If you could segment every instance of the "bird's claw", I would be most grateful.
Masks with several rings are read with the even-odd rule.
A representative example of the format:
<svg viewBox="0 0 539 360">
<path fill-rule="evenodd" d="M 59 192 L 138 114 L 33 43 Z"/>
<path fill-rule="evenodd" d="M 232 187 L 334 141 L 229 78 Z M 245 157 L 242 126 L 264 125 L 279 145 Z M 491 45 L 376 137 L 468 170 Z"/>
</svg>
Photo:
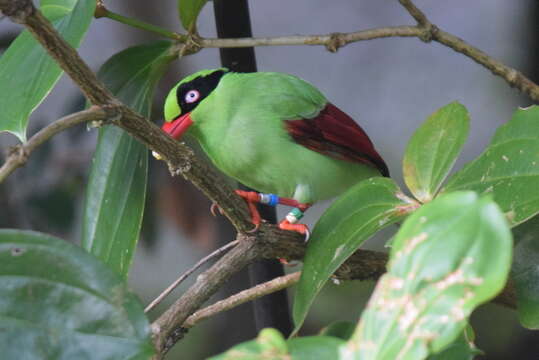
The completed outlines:
<svg viewBox="0 0 539 360">
<path fill-rule="evenodd" d="M 224 215 L 222 208 L 217 204 L 218 203 L 213 202 L 210 208 L 210 209 L 211 214 L 215 217 L 217 216 L 216 210 L 218 210 L 220 214 L 220 215 Z"/>
<path fill-rule="evenodd" d="M 260 223 L 256 224 L 254 224 L 254 228 L 250 230 L 246 230 L 245 232 L 250 234 L 253 233 L 257 232 L 258 231 L 260 227 Z"/>
<path fill-rule="evenodd" d="M 308 227 L 304 224 L 293 224 L 289 222 L 289 221 L 285 219 L 279 223 L 279 227 L 280 229 L 292 231 L 297 232 L 305 236 L 305 242 L 309 241 L 310 236 L 310 232 Z"/>
</svg>

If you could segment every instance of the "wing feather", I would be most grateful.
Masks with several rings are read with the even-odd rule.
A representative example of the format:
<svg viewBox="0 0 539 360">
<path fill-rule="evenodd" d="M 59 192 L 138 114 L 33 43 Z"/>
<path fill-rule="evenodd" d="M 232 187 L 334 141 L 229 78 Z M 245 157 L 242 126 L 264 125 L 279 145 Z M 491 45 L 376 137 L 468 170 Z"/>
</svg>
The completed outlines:
<svg viewBox="0 0 539 360">
<path fill-rule="evenodd" d="M 389 172 L 387 166 L 382 158 L 375 149 L 369 137 L 357 123 L 345 113 L 329 102 L 314 118 L 293 120 L 285 120 L 285 126 L 286 130 L 295 142 L 321 154 L 341 160 L 365 164 L 377 168 L 383 176 L 389 176 Z"/>
</svg>

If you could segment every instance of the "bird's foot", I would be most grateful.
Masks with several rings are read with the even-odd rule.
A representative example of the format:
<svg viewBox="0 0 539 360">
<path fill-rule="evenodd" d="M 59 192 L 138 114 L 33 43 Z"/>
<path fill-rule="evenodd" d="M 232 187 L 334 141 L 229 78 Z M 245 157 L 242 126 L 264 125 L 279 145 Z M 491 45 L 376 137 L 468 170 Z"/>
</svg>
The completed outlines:
<svg viewBox="0 0 539 360">
<path fill-rule="evenodd" d="M 255 225 L 254 229 L 247 231 L 247 232 L 251 233 L 257 231 L 260 225 L 261 221 L 261 217 L 258 211 L 256 204 L 260 202 L 260 195 L 256 192 L 250 191 L 236 190 L 235 192 L 246 201 L 248 207 L 251 215 L 251 222 Z"/>
<path fill-rule="evenodd" d="M 309 241 L 310 233 L 308 226 L 304 224 L 296 223 L 291 223 L 289 220 L 285 219 L 286 220 L 282 220 L 279 224 L 280 229 L 292 231 L 297 232 L 303 235 L 305 235 L 305 242 Z"/>
</svg>

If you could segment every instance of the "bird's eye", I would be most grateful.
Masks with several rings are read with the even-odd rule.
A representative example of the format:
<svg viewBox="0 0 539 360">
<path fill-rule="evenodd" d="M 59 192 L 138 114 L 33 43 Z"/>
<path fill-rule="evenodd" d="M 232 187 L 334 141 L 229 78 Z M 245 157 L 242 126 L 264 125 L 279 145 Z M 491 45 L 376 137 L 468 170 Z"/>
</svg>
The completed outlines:
<svg viewBox="0 0 539 360">
<path fill-rule="evenodd" d="M 187 92 L 185 96 L 185 102 L 188 103 L 193 103 L 197 101 L 200 97 L 200 95 L 199 91 L 195 90 L 191 90 Z"/>
</svg>

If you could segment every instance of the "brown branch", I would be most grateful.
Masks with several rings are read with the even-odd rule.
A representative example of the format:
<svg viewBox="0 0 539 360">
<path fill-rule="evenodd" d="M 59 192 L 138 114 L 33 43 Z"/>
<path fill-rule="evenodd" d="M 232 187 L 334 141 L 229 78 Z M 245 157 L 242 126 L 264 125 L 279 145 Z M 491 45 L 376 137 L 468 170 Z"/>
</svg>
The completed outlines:
<svg viewBox="0 0 539 360">
<path fill-rule="evenodd" d="M 42 144 L 60 132 L 75 125 L 91 121 L 105 121 L 110 113 L 99 107 L 93 107 L 89 109 L 71 114 L 56 121 L 50 124 L 31 137 L 27 143 L 11 148 L 5 162 L 0 169 L 0 183 L 2 183 L 13 171 L 22 166 L 27 162 L 28 158 L 33 151 Z"/>
<path fill-rule="evenodd" d="M 468 57 L 489 70 L 494 74 L 501 77 L 512 87 L 516 88 L 530 97 L 534 101 L 539 102 L 539 86 L 517 70 L 512 68 L 493 58 L 484 52 L 461 39 L 440 29 L 435 25 L 429 21 L 425 14 L 413 4 L 412 0 L 398 0 L 402 5 L 418 23 L 418 28 L 423 29 L 423 34 L 419 36 L 424 42 L 428 42 L 432 40 L 440 43 Z"/>
<path fill-rule="evenodd" d="M 282 276 L 242 291 L 227 298 L 219 301 L 196 312 L 187 318 L 182 327 L 186 330 L 195 326 L 200 322 L 218 314 L 222 312 L 227 311 L 245 303 L 259 298 L 284 289 L 296 284 L 300 278 L 301 272 L 296 272 Z M 492 302 L 501 305 L 514 309 L 516 306 L 516 294 L 513 286 L 510 281 L 504 289 Z"/>
<path fill-rule="evenodd" d="M 24 25 L 56 61 L 60 66 L 76 83 L 88 99 L 95 105 L 103 105 L 116 102 L 110 92 L 98 81 L 96 76 L 87 65 L 80 57 L 75 49 L 64 40 L 40 11 L 36 9 L 31 0 L 0 0 L 0 9 L 6 16 L 10 17 L 13 21 Z"/>
<path fill-rule="evenodd" d="M 335 33 L 324 35 L 318 35 L 274 37 L 248 38 L 223 39 L 221 38 L 202 38 L 193 40 L 202 48 L 219 48 L 242 47 L 265 46 L 315 45 L 324 45 L 330 52 L 335 52 L 341 47 L 349 43 L 380 38 L 393 37 L 418 37 L 422 34 L 423 30 L 415 26 L 397 26 L 395 27 L 387 27 L 372 29 L 349 33 Z"/>
<path fill-rule="evenodd" d="M 489 70 L 494 74 L 504 79 L 510 86 L 518 89 L 535 101 L 539 101 L 539 86 L 520 72 L 506 65 L 457 37 L 439 29 L 436 25 L 429 22 L 422 12 L 414 13 L 414 18 L 422 21 L 416 26 L 402 26 L 378 28 L 350 33 L 336 33 L 325 35 L 291 36 L 279 37 L 247 38 L 215 39 L 206 38 L 193 39 L 196 46 L 192 48 L 191 53 L 206 47 L 215 47 L 219 48 L 228 47 L 278 46 L 289 45 L 324 45 L 330 52 L 335 52 L 341 47 L 350 43 L 380 38 L 395 37 L 416 37 L 425 42 L 436 41 L 468 57 Z M 404 2 L 409 3 L 408 1 L 400 0 Z"/>
<path fill-rule="evenodd" d="M 154 343 L 158 352 L 156 359 L 160 359 L 183 335 L 186 330 L 180 327 L 188 317 L 192 314 L 206 301 L 234 274 L 259 257 L 256 237 L 239 234 L 238 237 L 239 244 L 229 252 L 210 268 L 197 277 L 196 282 L 164 313 L 152 324 L 152 330 L 154 337 Z"/>
<path fill-rule="evenodd" d="M 235 240 L 219 248 L 211 253 L 200 260 L 193 266 L 185 272 L 168 287 L 156 298 L 144 309 L 146 313 L 150 311 L 161 302 L 167 296 L 176 288 L 189 276 L 203 265 L 214 258 L 220 255 L 224 252 L 237 245 L 239 241 Z"/>
<path fill-rule="evenodd" d="M 227 298 L 217 302 L 196 312 L 192 315 L 188 317 L 182 326 L 185 329 L 191 328 L 198 323 L 221 312 L 226 311 L 245 303 L 284 289 L 297 283 L 300 277 L 300 272 L 294 272 L 257 285 L 251 288 L 242 291 Z"/>
<path fill-rule="evenodd" d="M 506 65 L 455 36 L 441 30 L 429 21 L 425 14 L 410 0 L 398 0 L 401 4 L 417 22 L 417 26 L 404 26 L 384 27 L 348 33 L 335 33 L 320 35 L 304 35 L 273 37 L 247 38 L 203 38 L 195 34 L 167 34 L 169 38 L 178 39 L 177 52 L 181 55 L 196 53 L 204 48 L 233 48 L 263 46 L 319 45 L 324 45 L 330 52 L 335 52 L 340 48 L 350 43 L 381 38 L 394 37 L 416 37 L 425 42 L 436 41 L 466 56 L 505 80 L 510 86 L 516 88 L 527 95 L 533 100 L 539 102 L 539 86 L 520 72 Z"/>
<path fill-rule="evenodd" d="M 430 23 L 424 13 L 413 4 L 411 0 L 399 0 L 400 4 L 404 7 L 417 22 L 421 27 L 425 27 L 429 25 Z"/>
</svg>

